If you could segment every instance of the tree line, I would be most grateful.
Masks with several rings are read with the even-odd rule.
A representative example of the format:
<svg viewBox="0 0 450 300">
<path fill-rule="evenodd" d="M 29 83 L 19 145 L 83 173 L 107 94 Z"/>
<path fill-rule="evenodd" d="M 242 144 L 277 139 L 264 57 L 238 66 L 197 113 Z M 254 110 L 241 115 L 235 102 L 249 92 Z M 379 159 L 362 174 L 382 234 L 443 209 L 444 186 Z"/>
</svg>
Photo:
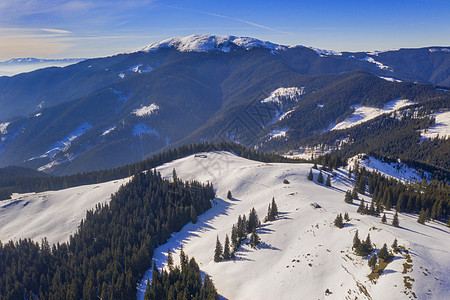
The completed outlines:
<svg viewBox="0 0 450 300">
<path fill-rule="evenodd" d="M 76 233 L 70 236 L 69 241 L 50 245 L 45 239 L 40 243 L 27 239 L 0 244 L 0 298 L 5 299 L 82 299 L 128 299 L 135 298 L 137 284 L 146 270 L 150 268 L 154 248 L 166 242 L 172 233 L 178 231 L 189 221 L 195 222 L 197 216 L 211 207 L 211 200 L 216 196 L 213 187 L 210 183 L 205 185 L 195 181 L 185 182 L 178 179 L 171 181 L 165 180 L 155 170 L 144 173 L 137 173 L 127 185 L 123 186 L 112 196 L 109 204 L 98 204 L 94 209 L 87 212 Z"/>
</svg>

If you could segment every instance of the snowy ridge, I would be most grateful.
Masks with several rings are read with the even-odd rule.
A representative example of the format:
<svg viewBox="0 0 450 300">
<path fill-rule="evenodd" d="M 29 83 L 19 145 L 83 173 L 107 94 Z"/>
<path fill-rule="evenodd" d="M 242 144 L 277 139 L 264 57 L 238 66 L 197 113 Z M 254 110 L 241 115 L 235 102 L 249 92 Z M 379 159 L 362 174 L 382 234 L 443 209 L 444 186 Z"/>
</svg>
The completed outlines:
<svg viewBox="0 0 450 300">
<path fill-rule="evenodd" d="M 413 104 L 413 103 L 405 99 L 400 100 L 395 100 L 388 103 L 382 108 L 376 108 L 358 105 L 353 106 L 355 110 L 352 115 L 345 120 L 335 125 L 331 125 L 326 131 L 333 130 L 340 130 L 350 128 L 373 119 L 383 114 L 392 112 L 397 110 L 403 107 Z"/>
<path fill-rule="evenodd" d="M 430 47 L 429 52 L 433 53 L 434 52 L 445 52 L 450 53 L 450 48 L 431 48 Z"/>
<path fill-rule="evenodd" d="M 156 168 L 164 178 L 171 178 L 173 169 L 177 170 L 177 175 L 184 180 L 196 180 L 213 183 L 217 196 L 211 209 L 199 216 L 196 224 L 188 223 L 180 232 L 174 233 L 169 241 L 155 250 L 154 258 L 159 269 L 165 266 L 168 247 L 175 252 L 174 259 L 177 264 L 181 244 L 189 257 L 195 257 L 202 271 L 211 277 L 220 294 L 226 299 L 324 299 L 324 291 L 328 288 L 331 292 L 325 299 L 410 299 L 412 291 L 420 299 L 445 299 L 450 287 L 450 251 L 450 229 L 440 222 L 431 222 L 424 225 L 416 223 L 417 216 L 399 213 L 400 228 L 391 227 L 393 211 L 386 212 L 387 224 L 382 224 L 379 218 L 356 213 L 359 201 L 352 205 L 343 202 L 345 191 L 352 188 L 353 180 L 347 179 L 347 170 L 337 170 L 330 189 L 306 179 L 312 164 L 262 163 L 241 158 L 226 152 L 209 152 L 199 156 L 192 155 Z M 258 232 L 262 242 L 256 250 L 243 243 L 236 252 L 237 259 L 216 263 L 212 260 L 217 234 L 222 243 L 240 214 L 247 214 L 253 206 L 262 220 L 273 196 L 276 201 L 281 216 L 273 222 L 263 223 Z M 384 243 L 391 245 L 395 238 L 410 251 L 412 269 L 403 274 L 403 264 L 407 261 L 404 255 L 398 253 L 375 283 L 370 281 L 367 276 L 370 272 L 366 258 L 357 257 L 351 248 L 355 230 L 359 230 L 359 236 L 365 238 L 369 232 L 371 240 L 379 250 Z M 348 212 L 351 220 L 343 229 L 335 228 L 332 223 L 337 214 Z M 149 269 L 138 286 L 137 299 L 143 299 L 147 278 L 152 277 Z M 411 290 L 404 285 L 404 276 L 413 278 Z M 311 205 L 315 201 L 323 207 L 315 210 Z M 225 196 L 230 189 L 234 198 L 228 200 Z M 319 171 L 313 170 L 315 180 Z M 367 202 L 371 197 L 362 196 Z M 291 184 L 283 184 L 285 178 Z"/>
<path fill-rule="evenodd" d="M 424 138 L 430 138 L 428 139 L 434 138 L 439 136 L 439 138 L 446 138 L 450 137 L 450 111 L 445 112 L 437 113 L 430 115 L 430 117 L 435 117 L 435 125 L 425 130 L 422 130 L 421 135 Z"/>
<path fill-rule="evenodd" d="M 279 138 L 285 137 L 287 132 L 288 132 L 289 128 L 285 128 L 281 129 L 278 129 L 274 130 L 269 133 L 270 138 L 268 139 Z"/>
<path fill-rule="evenodd" d="M 337 51 L 332 50 L 328 50 L 311 47 L 307 47 L 315 51 L 318 55 L 322 57 L 331 56 L 342 56 L 342 53 Z"/>
<path fill-rule="evenodd" d="M 0 202 L 0 240 L 3 242 L 10 240 L 16 241 L 21 238 L 30 238 L 40 243 L 42 238 L 47 237 L 50 244 L 58 242 L 63 242 L 68 240 L 70 234 L 75 233 L 81 220 L 86 217 L 86 211 L 94 208 L 97 203 L 102 203 L 109 202 L 111 194 L 117 191 L 121 185 L 125 184 L 131 179 L 129 178 L 97 184 L 88 185 L 70 188 L 57 191 L 49 191 L 37 193 L 17 194 L 13 194 L 12 199 Z"/>
<path fill-rule="evenodd" d="M 249 50 L 257 47 L 266 48 L 272 50 L 282 50 L 287 48 L 287 46 L 280 45 L 265 41 L 263 41 L 249 37 L 223 36 L 194 34 L 186 37 L 175 37 L 151 44 L 140 49 L 131 52 L 140 52 L 138 51 L 149 52 L 156 51 L 163 48 L 174 48 L 181 52 L 205 52 L 214 50 L 228 52 L 231 50 L 231 46 L 237 46 Z"/>
</svg>

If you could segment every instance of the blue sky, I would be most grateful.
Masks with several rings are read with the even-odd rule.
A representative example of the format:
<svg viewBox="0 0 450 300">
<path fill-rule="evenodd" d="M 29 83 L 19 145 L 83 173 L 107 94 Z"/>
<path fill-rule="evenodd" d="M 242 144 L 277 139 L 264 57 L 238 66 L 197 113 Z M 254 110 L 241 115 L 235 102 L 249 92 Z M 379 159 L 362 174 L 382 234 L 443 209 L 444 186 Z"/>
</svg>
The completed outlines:
<svg viewBox="0 0 450 300">
<path fill-rule="evenodd" d="M 292 45 L 301 45 L 341 51 L 374 50 L 384 50 L 403 47 L 450 46 L 450 0 L 441 0 L 339 1 L 335 0 L 309 1 L 168 1 L 146 0 L 0 0 L 0 61 L 16 57 L 60 58 L 67 57 L 94 57 L 110 55 L 136 48 L 174 36 L 185 36 L 198 33 L 205 34 L 249 36 L 281 44 Z"/>
</svg>

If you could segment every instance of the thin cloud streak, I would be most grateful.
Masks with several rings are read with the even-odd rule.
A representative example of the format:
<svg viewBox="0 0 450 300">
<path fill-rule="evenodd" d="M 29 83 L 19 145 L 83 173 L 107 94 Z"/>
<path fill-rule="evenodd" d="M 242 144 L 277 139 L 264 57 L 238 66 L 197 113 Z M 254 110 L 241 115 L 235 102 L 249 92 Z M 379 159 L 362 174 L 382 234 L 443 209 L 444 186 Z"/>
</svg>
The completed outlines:
<svg viewBox="0 0 450 300">
<path fill-rule="evenodd" d="M 169 6 L 169 7 L 181 10 L 189 11 L 198 13 L 212 16 L 220 18 L 239 22 L 247 24 L 257 28 L 264 29 L 275 32 L 277 32 L 289 35 L 296 36 L 296 34 L 289 32 L 283 31 L 267 26 L 263 25 L 253 22 L 239 18 L 209 12 L 200 10 L 190 9 L 182 7 L 174 6 Z"/>
</svg>

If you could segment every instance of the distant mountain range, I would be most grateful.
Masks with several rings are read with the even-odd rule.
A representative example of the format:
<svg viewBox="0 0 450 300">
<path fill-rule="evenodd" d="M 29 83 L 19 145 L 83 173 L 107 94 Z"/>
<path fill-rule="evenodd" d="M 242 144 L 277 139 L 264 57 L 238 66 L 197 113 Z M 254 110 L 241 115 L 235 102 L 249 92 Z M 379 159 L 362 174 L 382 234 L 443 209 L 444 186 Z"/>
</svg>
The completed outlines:
<svg viewBox="0 0 450 300">
<path fill-rule="evenodd" d="M 284 46 L 249 38 L 225 36 L 194 35 L 187 37 L 170 39 L 129 52 L 109 57 L 85 60 L 62 68 L 47 68 L 0 79 L 0 166 L 19 165 L 57 174 L 65 174 L 113 167 L 137 161 L 155 152 L 181 144 L 204 140 L 230 140 L 269 151 L 288 151 L 319 143 L 318 137 L 352 116 L 359 106 L 392 112 L 385 107 L 400 99 L 408 99 L 401 103 L 432 113 L 448 110 L 450 99 L 450 49 L 443 47 L 392 50 L 384 52 L 336 52 L 299 46 Z M 427 128 L 433 123 L 421 124 Z"/>
<path fill-rule="evenodd" d="M 0 76 L 13 76 L 25 72 L 30 72 L 38 69 L 52 67 L 61 67 L 80 62 L 86 59 L 80 58 L 51 59 L 25 58 L 15 58 L 6 61 L 0 62 Z"/>
</svg>

